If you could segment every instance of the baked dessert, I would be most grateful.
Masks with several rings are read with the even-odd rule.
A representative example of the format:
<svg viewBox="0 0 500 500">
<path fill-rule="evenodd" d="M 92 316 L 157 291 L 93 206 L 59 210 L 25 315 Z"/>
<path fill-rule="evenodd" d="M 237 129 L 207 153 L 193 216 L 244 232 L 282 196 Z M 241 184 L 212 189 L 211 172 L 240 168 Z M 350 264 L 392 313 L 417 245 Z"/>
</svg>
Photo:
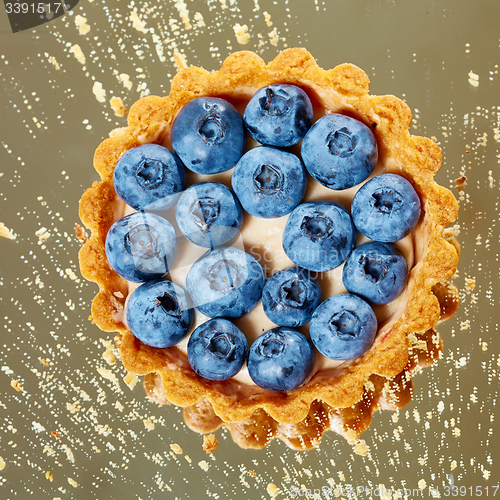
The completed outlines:
<svg viewBox="0 0 500 500">
<path fill-rule="evenodd" d="M 81 196 L 80 217 L 92 234 L 79 253 L 81 275 L 99 285 L 99 291 L 92 303 L 92 319 L 104 331 L 117 332 L 121 359 L 128 371 L 143 376 L 146 393 L 158 403 L 182 405 L 187 425 L 201 433 L 210 432 L 226 422 L 235 441 L 243 447 L 261 448 L 276 436 L 296 449 L 306 449 L 318 444 L 325 429 L 331 428 L 353 440 L 369 426 L 373 410 L 402 408 L 412 397 L 412 372 L 437 360 L 443 346 L 435 325 L 451 316 L 458 306 L 458 293 L 448 281 L 456 271 L 459 251 L 457 242 L 443 230 L 457 218 L 458 204 L 450 191 L 434 182 L 434 175 L 441 166 L 441 151 L 431 139 L 409 135 L 411 112 L 396 96 L 369 96 L 367 75 L 354 65 L 344 64 L 327 71 L 320 68 L 305 49 L 287 49 L 268 64 L 252 52 L 236 52 L 227 58 L 219 71 L 210 72 L 194 67 L 182 69 L 173 79 L 168 97 L 148 96 L 137 101 L 130 109 L 127 128 L 115 130 L 95 151 L 94 166 L 101 178 Z M 410 228 L 389 239 L 407 261 L 407 276 L 396 298 L 387 303 L 371 304 L 376 317 L 373 337 L 355 357 L 333 360 L 324 355 L 316 343 L 310 368 L 293 387 L 257 385 L 246 365 L 235 375 L 223 380 L 209 380 L 193 369 L 187 355 L 189 334 L 209 319 L 199 313 L 203 300 L 198 300 L 195 320 L 187 318 L 183 339 L 167 347 L 143 343 L 128 329 L 127 306 L 142 274 L 127 280 L 112 268 L 106 254 L 107 237 L 114 223 L 123 218 L 146 213 L 140 204 L 131 208 L 117 194 L 113 177 L 118 160 L 141 145 L 160 145 L 171 151 L 173 142 L 179 143 L 171 127 L 181 111 L 200 97 L 221 98 L 243 113 L 249 101 L 262 89 L 275 84 L 292 86 L 308 96 L 312 109 L 312 118 L 305 130 L 312 130 L 322 117 L 336 117 L 337 121 L 347 119 L 363 125 L 375 139 L 376 153 L 366 153 L 372 163 L 361 181 L 358 172 L 340 178 L 340 185 L 309 165 L 301 204 L 273 212 L 259 212 L 265 203 L 249 201 L 244 193 L 239 197 L 244 209 L 239 230 L 232 234 L 234 253 L 245 251 L 257 257 L 267 280 L 277 271 L 296 265 L 308 267 L 291 250 L 298 237 L 291 237 L 289 243 L 283 243 L 291 213 L 308 204 L 315 210 L 321 202 L 347 215 L 353 198 L 373 179 L 395 176 L 407 183 L 418 201 L 418 212 Z M 233 323 L 244 333 L 249 344 L 277 326 L 266 314 L 261 300 L 241 309 Z M 344 292 L 341 265 L 353 248 L 363 242 L 358 235 L 358 243 L 351 241 L 341 260 L 324 269 L 322 257 L 309 269 L 316 271 L 323 303 Z M 185 288 L 191 266 L 206 250 L 190 253 L 195 246 L 185 232 L 174 267 L 166 265 L 162 271 L 175 285 Z M 206 174 L 187 169 L 182 170 L 187 188 L 201 182 L 212 182 L 239 189 L 227 165 Z M 257 178 L 261 190 L 276 190 L 274 170 L 262 161 Z M 327 139 L 338 156 L 351 147 L 342 132 Z M 300 157 L 300 144 L 295 140 L 274 144 L 296 158 Z M 344 328 L 353 318 L 345 313 L 334 326 L 343 336 L 354 336 Z M 247 154 L 267 148 L 250 137 L 246 143 Z M 311 217 L 310 234 L 325 230 L 319 216 Z M 386 198 L 386 191 L 375 200 L 381 206 L 401 201 Z M 181 190 L 176 188 L 169 194 L 176 199 L 159 210 L 171 210 Z M 203 310 L 210 317 L 228 316 L 216 308 Z M 309 322 L 296 328 L 307 336 Z M 182 147 L 189 149 L 189 143 L 175 148 L 181 158 Z M 197 295 L 197 286 L 188 287 L 190 294 Z M 216 133 L 209 122 L 207 137 Z M 245 301 L 256 289 L 246 289 Z M 170 261 L 175 253 L 167 248 Z M 294 177 L 295 191 L 300 182 Z"/>
</svg>

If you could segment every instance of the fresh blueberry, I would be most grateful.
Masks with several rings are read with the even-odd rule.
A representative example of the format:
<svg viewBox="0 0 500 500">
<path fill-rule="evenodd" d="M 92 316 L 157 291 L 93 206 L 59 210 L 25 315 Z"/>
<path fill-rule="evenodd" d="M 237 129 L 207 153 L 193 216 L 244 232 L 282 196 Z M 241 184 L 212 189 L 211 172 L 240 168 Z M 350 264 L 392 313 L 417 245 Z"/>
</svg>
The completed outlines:
<svg viewBox="0 0 500 500">
<path fill-rule="evenodd" d="M 223 318 L 215 318 L 207 321 L 196 328 L 189 339 L 187 350 L 189 362 L 194 371 L 202 377 L 211 380 L 225 380 L 237 374 L 247 359 L 248 345 L 246 337 L 231 321 Z"/>
<path fill-rule="evenodd" d="M 204 314 L 210 317 L 239 317 L 247 313 L 254 308 L 261 298 L 262 289 L 264 284 L 264 273 L 261 266 L 254 257 L 238 249 L 230 247 L 220 247 L 208 252 L 193 264 L 187 274 L 187 288 L 196 307 Z"/>
<path fill-rule="evenodd" d="M 258 90 L 246 106 L 243 117 L 247 129 L 252 137 L 262 144 L 281 147 L 289 147 L 300 141 L 306 134 L 312 124 L 313 116 L 313 107 L 306 93 L 297 86 L 286 84 L 273 84 Z"/>
<path fill-rule="evenodd" d="M 264 311 L 267 317 L 276 324 L 282 326 L 294 327 L 303 325 L 309 322 L 314 311 L 319 304 L 321 299 L 321 290 L 316 280 L 310 276 L 309 272 L 299 267 L 292 267 L 277 272 L 268 279 L 264 286 L 262 294 L 262 302 Z"/>
<path fill-rule="evenodd" d="M 394 242 L 401 239 L 410 233 L 420 217 L 421 209 L 419 197 L 411 184 L 404 177 L 394 174 L 382 174 L 371 179 L 362 186 L 354 196 L 351 207 L 353 221 L 358 231 L 373 240 L 383 242 Z"/>
<path fill-rule="evenodd" d="M 179 229 L 186 238 L 191 242 L 202 247 L 211 248 L 222 245 L 230 240 L 237 234 L 242 222 L 243 214 L 239 201 L 230 189 L 220 183 L 206 182 L 191 185 L 180 197 L 177 204 L 175 216 Z"/>
<path fill-rule="evenodd" d="M 126 317 L 128 325 L 134 336 L 147 345 L 159 348 L 170 347 L 180 342 L 187 334 L 194 320 L 194 311 L 184 290 L 176 284 L 166 280 L 155 280 L 144 283 L 131 294 L 127 307 Z"/>
<path fill-rule="evenodd" d="M 176 233 L 171 224 L 165 219 L 155 214 L 143 212 L 136 212 L 124 217 L 113 224 L 107 234 L 105 245 L 105 252 L 110 265 L 119 275 L 130 281 L 139 282 L 158 279 L 164 276 L 172 265 L 176 257 L 177 249 Z"/>
<path fill-rule="evenodd" d="M 154 144 L 146 144 L 128 150 L 119 160 L 116 165 L 113 176 L 114 187 L 120 198 L 136 210 L 165 210 L 174 205 L 180 192 L 185 188 L 184 166 L 175 153 L 162 146 Z"/>
<path fill-rule="evenodd" d="M 188 103 L 180 112 L 174 121 L 171 131 L 171 139 L 172 147 L 188 169 L 200 174 L 213 174 L 232 169 L 242 154 L 245 141 L 245 132 L 242 117 L 235 107 L 223 99 L 211 97 L 200 97 Z"/>
<path fill-rule="evenodd" d="M 367 242 L 354 249 L 343 267 L 343 282 L 346 289 L 350 292 L 358 295 L 374 304 L 385 304 L 395 299 L 406 285 L 408 274 L 408 267 L 405 259 L 401 252 L 392 244 L 377 242 Z"/>
<path fill-rule="evenodd" d="M 307 338 L 296 330 L 286 327 L 276 327 L 264 333 L 252 343 L 249 353 L 247 366 L 250 377 L 257 385 L 265 389 L 276 391 L 288 391 L 299 387 L 310 375 L 313 365 L 313 349 Z"/>
<path fill-rule="evenodd" d="M 347 360 L 357 358 L 366 352 L 374 341 L 378 326 L 376 317 L 370 305 L 358 296 L 350 294 L 342 294 L 331 297 L 320 304 L 313 314 L 309 329 L 312 342 L 321 354 L 330 359 L 337 360 Z"/>
<path fill-rule="evenodd" d="M 315 201 L 301 204 L 295 208 L 289 217 L 283 233 L 282 245 L 286 255 L 297 265 L 308 270 L 321 272 L 332 269 L 340 265 L 350 255 L 356 240 L 356 230 L 347 211 L 341 206 L 333 202 L 325 201 Z"/>
<path fill-rule="evenodd" d="M 311 176 L 326 187 L 336 190 L 343 190 L 354 186 L 365 180 L 372 172 L 377 162 L 378 152 L 376 140 L 371 130 L 361 122 L 353 118 L 339 114 L 330 114 L 322 117 L 313 125 L 305 137 L 301 147 L 301 155 L 305 166 Z"/>
<path fill-rule="evenodd" d="M 243 155 L 236 165 L 232 177 L 232 187 L 246 212 L 256 217 L 267 218 L 281 217 L 291 212 L 300 202 L 304 196 L 307 182 L 305 170 L 299 158 L 293 154 L 267 146 L 260 146 L 252 149 Z"/>
</svg>

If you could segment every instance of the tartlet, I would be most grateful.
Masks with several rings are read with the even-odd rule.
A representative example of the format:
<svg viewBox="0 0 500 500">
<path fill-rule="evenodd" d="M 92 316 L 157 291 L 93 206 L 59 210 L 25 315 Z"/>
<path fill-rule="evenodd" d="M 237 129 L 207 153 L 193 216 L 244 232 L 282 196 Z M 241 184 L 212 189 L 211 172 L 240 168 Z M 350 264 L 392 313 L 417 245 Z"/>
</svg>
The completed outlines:
<svg viewBox="0 0 500 500">
<path fill-rule="evenodd" d="M 79 252 L 81 275 L 99 285 L 99 291 L 92 303 L 92 319 L 102 330 L 119 334 L 117 344 L 123 364 L 128 371 L 144 376 L 144 386 L 151 399 L 164 404 L 172 403 L 183 407 L 186 423 L 197 432 L 210 432 L 226 422 L 235 441 L 242 447 L 261 448 L 276 436 L 295 449 L 307 449 L 318 444 L 324 431 L 330 428 L 353 440 L 370 425 L 372 413 L 377 409 L 397 409 L 408 403 L 412 396 L 412 374 L 417 367 L 427 366 L 437 359 L 443 344 L 434 326 L 452 315 L 458 306 L 458 291 L 448 281 L 456 271 L 459 251 L 457 242 L 443 230 L 457 218 L 458 204 L 451 192 L 434 181 L 434 175 L 441 166 L 441 151 L 433 140 L 409 134 L 412 113 L 404 102 L 393 96 L 373 96 L 368 93 L 369 79 L 363 71 L 351 64 L 342 64 L 330 70 L 321 69 L 306 49 L 287 49 L 266 65 L 257 54 L 246 51 L 234 53 L 225 60 L 220 70 L 209 72 L 197 67 L 182 68 L 172 81 L 168 97 L 148 96 L 137 101 L 130 109 L 127 127 L 116 130 L 98 146 L 94 156 L 94 167 L 101 177 L 83 195 L 80 201 L 80 218 L 93 234 Z M 126 151 L 141 144 L 154 143 L 170 147 L 170 131 L 174 118 L 188 102 L 200 96 L 222 97 L 241 109 L 257 90 L 272 83 L 292 83 L 306 91 L 317 113 L 337 112 L 356 118 L 371 128 L 377 138 L 380 166 L 384 172 L 399 174 L 411 182 L 421 200 L 422 214 L 412 234 L 413 261 L 407 286 L 400 296 L 396 312 L 380 326 L 373 346 L 361 357 L 330 368 L 319 367 L 307 383 L 293 391 L 274 392 L 234 379 L 218 382 L 202 379 L 191 369 L 186 354 L 176 347 L 159 349 L 142 344 L 126 327 L 123 314 L 130 285 L 112 270 L 107 260 L 104 247 L 107 232 L 122 208 L 113 186 L 113 171 L 118 160 Z M 335 200 L 338 193 L 329 190 L 330 199 Z M 188 178 L 188 184 L 199 179 Z"/>
</svg>

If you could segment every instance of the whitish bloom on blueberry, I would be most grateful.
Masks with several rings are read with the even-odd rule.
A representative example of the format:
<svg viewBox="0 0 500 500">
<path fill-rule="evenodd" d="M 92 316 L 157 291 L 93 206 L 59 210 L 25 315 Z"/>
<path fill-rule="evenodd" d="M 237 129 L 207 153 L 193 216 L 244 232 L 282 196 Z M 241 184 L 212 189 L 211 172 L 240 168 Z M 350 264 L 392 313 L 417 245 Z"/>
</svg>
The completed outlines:
<svg viewBox="0 0 500 500">
<path fill-rule="evenodd" d="M 327 271 L 340 265 L 350 255 L 356 240 L 356 230 L 347 211 L 341 206 L 335 203 L 327 201 L 316 201 L 299 204 L 290 215 L 284 230 L 282 242 L 285 253 L 298 266 L 313 271 Z"/>
<path fill-rule="evenodd" d="M 286 84 L 273 84 L 258 90 L 246 106 L 243 117 L 247 129 L 252 137 L 262 144 L 271 146 L 288 147 L 300 141 L 305 135 L 311 126 L 313 117 L 313 108 L 309 98 L 305 92 L 297 86 Z"/>
<path fill-rule="evenodd" d="M 301 386 L 311 373 L 313 365 L 313 349 L 306 337 L 294 329 L 285 327 L 276 327 L 266 332 L 254 341 L 250 348 L 247 366 L 250 377 L 260 387 L 275 391 L 288 391 Z"/>
<path fill-rule="evenodd" d="M 220 183 L 206 182 L 192 185 L 182 193 L 177 204 L 175 216 L 178 227 L 184 236 L 193 243 L 202 247 L 211 248 L 225 244 L 237 235 L 242 223 L 243 213 L 239 201 L 230 189 Z"/>
<path fill-rule="evenodd" d="M 146 144 L 128 150 L 118 161 L 113 174 L 113 180 L 115 189 L 120 198 L 136 210 L 165 210 L 174 205 L 180 192 L 185 188 L 184 166 L 175 153 L 162 146 L 154 144 Z"/>
<path fill-rule="evenodd" d="M 419 197 L 410 182 L 403 177 L 395 174 L 381 174 L 367 181 L 354 196 L 351 207 L 353 221 L 358 231 L 373 240 L 383 242 L 395 242 L 408 235 L 417 223 L 421 212 L 421 206 Z"/>
<path fill-rule="evenodd" d="M 370 305 L 358 296 L 351 294 L 342 294 L 331 297 L 320 304 L 313 313 L 309 329 L 312 342 L 321 354 L 330 359 L 337 360 L 347 360 L 357 358 L 366 352 L 374 341 L 378 326 L 376 317 Z"/>
<path fill-rule="evenodd" d="M 245 211 L 256 217 L 269 218 L 281 217 L 291 212 L 300 202 L 304 196 L 307 182 L 305 170 L 299 158 L 293 154 L 270 147 L 262 146 L 250 150 L 242 156 L 236 165 L 232 177 L 232 186 Z"/>
<path fill-rule="evenodd" d="M 165 275 L 174 263 L 177 251 L 177 239 L 174 228 L 166 219 L 155 214 L 143 212 L 135 212 L 115 222 L 108 231 L 105 244 L 106 255 L 110 265 L 119 275 L 128 280 L 136 282 L 158 279 Z"/>
<path fill-rule="evenodd" d="M 367 126 L 358 120 L 339 114 L 330 114 L 322 117 L 312 126 L 303 141 L 301 148 L 301 154 L 305 167 L 313 178 L 330 189 L 341 190 L 355 186 L 367 178 L 373 170 L 377 162 L 378 156 L 377 142 L 373 133 Z"/>
<path fill-rule="evenodd" d="M 187 275 L 187 288 L 196 307 L 204 314 L 210 317 L 239 317 L 247 313 L 254 308 L 261 298 L 262 289 L 264 284 L 264 273 L 260 264 L 250 255 L 238 249 L 230 247 L 220 247 L 207 253 L 192 265 Z"/>
<path fill-rule="evenodd" d="M 264 311 L 267 317 L 277 325 L 294 327 L 303 325 L 309 321 L 315 309 L 321 301 L 321 290 L 316 280 L 310 276 L 309 272 L 299 267 L 292 267 L 277 272 L 266 281 L 262 294 L 262 302 Z"/>
<path fill-rule="evenodd" d="M 187 350 L 188 358 L 192 368 L 199 375 L 210 380 L 225 380 L 235 375 L 240 371 L 246 360 L 248 348 L 247 340 L 244 334 L 229 320 L 222 318 L 215 318 L 207 321 L 196 328 L 189 339 Z"/>
<path fill-rule="evenodd" d="M 354 249 L 343 267 L 343 283 L 348 291 L 360 296 L 369 302 L 375 304 L 384 304 L 393 300 L 399 295 L 406 285 L 408 276 L 408 267 L 405 259 L 401 252 L 392 244 L 377 242 L 367 242 Z"/>
<path fill-rule="evenodd" d="M 213 174 L 232 169 L 242 154 L 245 141 L 245 132 L 242 117 L 235 107 L 230 103 L 220 98 L 208 97 L 200 97 L 188 103 L 180 112 L 174 121 L 171 132 L 172 147 L 188 169 L 201 174 Z"/>
<path fill-rule="evenodd" d="M 174 346 L 186 336 L 194 320 L 194 312 L 188 296 L 182 288 L 167 280 L 157 280 L 144 283 L 133 292 L 128 302 L 126 315 L 128 325 L 133 334 L 142 342 L 153 347 L 163 348 Z"/>
</svg>

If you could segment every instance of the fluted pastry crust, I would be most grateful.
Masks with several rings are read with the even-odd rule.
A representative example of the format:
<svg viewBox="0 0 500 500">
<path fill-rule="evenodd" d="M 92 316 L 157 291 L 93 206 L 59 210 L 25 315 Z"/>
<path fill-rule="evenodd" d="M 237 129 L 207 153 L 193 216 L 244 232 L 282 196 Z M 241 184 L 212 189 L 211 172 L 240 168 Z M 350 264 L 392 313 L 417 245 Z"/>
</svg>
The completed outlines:
<svg viewBox="0 0 500 500">
<path fill-rule="evenodd" d="M 330 70 L 322 70 L 306 49 L 286 49 L 267 65 L 254 53 L 246 51 L 234 53 L 225 60 L 220 70 L 211 72 L 195 67 L 183 68 L 172 81 L 170 94 L 166 97 L 148 96 L 137 101 L 130 109 L 127 127 L 117 130 L 99 145 L 94 156 L 94 167 L 102 179 L 85 192 L 80 201 L 80 217 L 92 234 L 79 253 L 81 274 L 99 285 L 99 291 L 92 303 L 92 319 L 103 331 L 118 332 L 120 354 L 126 370 L 141 375 L 156 373 L 161 378 L 164 400 L 186 408 L 207 401 L 215 415 L 224 422 L 246 422 L 258 415 L 265 415 L 278 425 L 300 424 L 316 412 L 331 415 L 362 403 L 366 398 L 365 384 L 369 381 L 396 377 L 409 372 L 410 361 L 408 333 L 430 332 L 445 315 L 445 297 L 457 297 L 450 285 L 443 284 L 457 270 L 458 248 L 443 237 L 443 229 L 456 219 L 459 205 L 451 192 L 434 181 L 434 175 L 441 166 L 441 151 L 431 139 L 410 135 L 411 112 L 404 102 L 393 96 L 373 96 L 368 93 L 369 79 L 363 71 L 351 64 L 342 64 Z M 197 97 L 213 96 L 237 100 L 248 92 L 276 82 L 300 85 L 321 106 L 329 109 L 330 98 L 343 104 L 341 111 L 362 121 L 372 128 L 377 138 L 380 156 L 393 159 L 386 163 L 386 172 L 402 175 L 412 183 L 421 199 L 422 216 L 415 230 L 415 261 L 405 294 L 406 306 L 389 330 L 379 335 L 371 349 L 359 358 L 333 369 L 318 371 L 305 386 L 288 392 L 274 392 L 234 381 L 214 382 L 202 379 L 190 367 L 186 356 L 177 347 L 158 349 L 141 344 L 117 318 L 124 306 L 128 290 L 127 282 L 111 269 L 105 256 L 104 245 L 107 232 L 114 221 L 116 196 L 112 180 L 113 170 L 120 156 L 130 148 L 149 142 L 170 145 L 169 134 L 173 120 L 185 104 Z M 453 299 L 447 306 L 449 311 L 453 308 Z"/>
</svg>

